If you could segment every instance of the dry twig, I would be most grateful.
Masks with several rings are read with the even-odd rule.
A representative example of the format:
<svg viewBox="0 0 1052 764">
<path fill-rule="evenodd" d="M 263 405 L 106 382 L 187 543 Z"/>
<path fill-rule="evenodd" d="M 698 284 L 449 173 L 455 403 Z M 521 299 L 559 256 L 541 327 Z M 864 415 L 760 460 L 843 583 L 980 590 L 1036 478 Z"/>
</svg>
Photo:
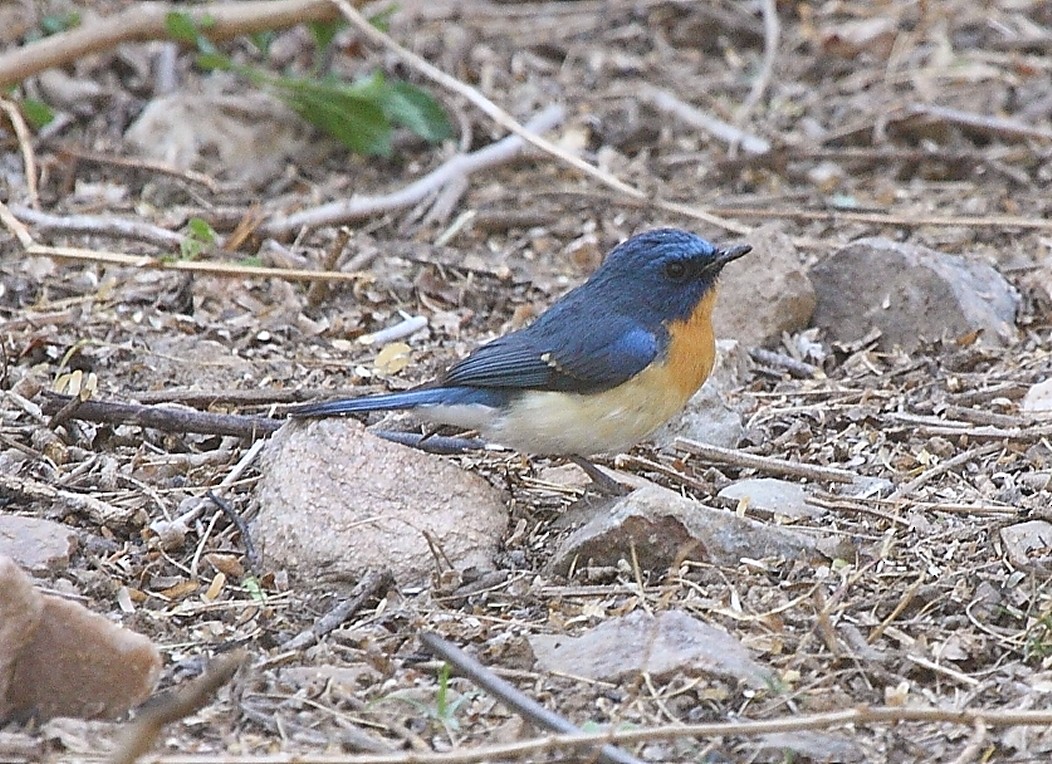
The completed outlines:
<svg viewBox="0 0 1052 764">
<path fill-rule="evenodd" d="M 348 598 L 341 601 L 324 615 L 310 628 L 291 638 L 280 646 L 283 651 L 299 651 L 311 646 L 340 626 L 372 597 L 382 596 L 383 592 L 393 584 L 393 579 L 389 570 L 368 572 L 356 585 Z"/>
<path fill-rule="evenodd" d="M 655 726 L 651 728 L 553 736 L 440 753 L 407 752 L 385 755 L 316 754 L 290 753 L 240 756 L 223 754 L 224 764 L 475 764 L 479 762 L 518 758 L 562 750 L 585 750 L 606 742 L 622 743 L 673 740 L 684 738 L 707 739 L 732 736 L 752 736 L 833 728 L 850 725 L 891 725 L 908 722 L 945 723 L 972 727 L 981 723 L 987 727 L 1046 726 L 1052 724 L 1052 710 L 1033 710 L 951 709 L 862 705 L 854 708 L 810 715 L 800 714 L 767 720 Z M 157 764 L 208 764 L 214 759 L 197 755 L 164 755 L 156 758 Z"/>
<path fill-rule="evenodd" d="M 325 21 L 335 18 L 337 13 L 329 0 L 256 0 L 236 3 L 226 2 L 193 6 L 172 2 L 139 2 L 120 12 L 85 25 L 46 37 L 21 47 L 14 46 L 0 56 L 0 88 L 6 88 L 42 71 L 82 59 L 90 54 L 108 50 L 123 42 L 169 39 L 167 16 L 171 12 L 186 13 L 193 18 L 202 34 L 214 41 L 295 25 L 310 21 Z"/>
<path fill-rule="evenodd" d="M 509 162 L 521 154 L 526 140 L 518 135 L 513 135 L 472 153 L 456 155 L 431 172 L 400 190 L 380 196 L 352 197 L 303 210 L 284 217 L 274 217 L 261 227 L 264 234 L 277 237 L 292 235 L 302 229 L 344 224 L 366 218 L 381 212 L 404 209 L 420 202 L 456 180 L 478 171 Z M 560 106 L 549 106 L 536 114 L 522 129 L 530 136 L 550 129 L 561 122 L 566 111 Z"/>
<path fill-rule="evenodd" d="M 86 515 L 99 526 L 113 528 L 131 525 L 141 525 L 144 518 L 141 507 L 122 507 L 103 501 L 92 496 L 59 489 L 45 483 L 11 474 L 0 473 L 0 492 L 15 495 L 28 500 L 62 504 Z"/>
<path fill-rule="evenodd" d="M 755 106 L 759 103 L 771 82 L 777 57 L 780 35 L 780 24 L 777 11 L 777 0 L 762 0 L 761 5 L 764 24 L 764 48 L 763 59 L 760 72 L 753 84 L 748 95 L 736 113 L 736 121 L 741 124 L 748 118 Z"/>
<path fill-rule="evenodd" d="M 6 113 L 14 131 L 22 154 L 26 184 L 30 205 L 35 208 L 39 206 L 38 181 L 37 165 L 29 130 L 21 112 L 16 105 L 6 98 L 0 98 L 0 109 Z"/>
<path fill-rule="evenodd" d="M 216 658 L 209 664 L 201 675 L 144 710 L 127 731 L 117 748 L 110 757 L 110 764 L 133 764 L 154 746 L 166 726 L 193 714 L 211 700 L 218 690 L 230 680 L 246 660 L 246 653 L 240 650 Z"/>
<path fill-rule="evenodd" d="M 142 426 L 168 432 L 225 435 L 254 439 L 275 431 L 284 423 L 280 420 L 252 416 L 208 413 L 169 405 L 147 405 L 91 400 L 78 403 L 66 418 L 103 423 Z M 72 399 L 51 393 L 42 408 L 45 414 L 54 414 L 65 406 Z"/>
<path fill-rule="evenodd" d="M 849 470 L 798 463 L 750 453 L 734 449 L 728 449 L 705 444 L 685 438 L 675 438 L 674 447 L 711 461 L 741 468 L 754 469 L 764 473 L 805 478 L 813 481 L 847 483 L 855 482 L 860 477 Z"/>
<path fill-rule="evenodd" d="M 433 632 L 425 632 L 420 635 L 421 642 L 434 654 L 451 664 L 460 675 L 467 678 L 493 695 L 510 708 L 521 714 L 534 724 L 542 728 L 569 735 L 580 734 L 581 730 L 564 718 L 552 712 L 531 698 L 525 695 L 508 682 L 495 675 L 479 662 Z M 609 744 L 603 744 L 599 750 L 599 760 L 608 764 L 642 764 L 637 758 Z"/>
</svg>

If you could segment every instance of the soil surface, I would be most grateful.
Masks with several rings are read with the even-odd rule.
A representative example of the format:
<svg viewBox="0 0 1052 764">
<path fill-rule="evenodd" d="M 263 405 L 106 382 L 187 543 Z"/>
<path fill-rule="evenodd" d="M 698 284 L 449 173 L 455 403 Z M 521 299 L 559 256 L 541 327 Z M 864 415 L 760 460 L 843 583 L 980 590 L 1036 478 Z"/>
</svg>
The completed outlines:
<svg viewBox="0 0 1052 764">
<path fill-rule="evenodd" d="M 474 174 L 450 208 L 391 209 L 348 225 L 311 229 L 285 241 L 261 241 L 253 222 L 352 195 L 381 195 L 405 187 L 457 152 L 482 148 L 506 133 L 466 101 L 424 81 L 411 66 L 346 30 L 337 39 L 332 68 L 353 78 L 379 67 L 429 88 L 451 113 L 458 137 L 437 147 L 400 134 L 392 160 L 354 156 L 312 133 L 272 170 L 245 174 L 247 159 L 199 161 L 190 172 L 162 170 L 129 150 L 124 133 L 154 96 L 161 43 L 126 44 L 63 69 L 69 102 L 56 123 L 31 138 L 42 213 L 137 220 L 175 231 L 200 216 L 233 246 L 201 253 L 198 260 L 362 273 L 354 282 L 319 284 L 241 274 L 219 276 L 27 255 L 10 232 L 0 230 L 0 468 L 9 475 L 96 497 L 127 513 L 123 523 L 12 492 L 0 511 L 58 519 L 79 533 L 77 551 L 42 582 L 156 641 L 165 657 L 161 691 L 186 685 L 215 656 L 244 648 L 248 664 L 202 709 L 167 729 L 154 751 L 167 754 L 416 753 L 476 749 L 537 734 L 528 723 L 464 678 L 448 678 L 417 636 L 435 630 L 559 715 L 589 729 L 777 719 L 864 706 L 1002 711 L 1048 709 L 1052 682 L 1052 429 L 1021 408 L 1028 390 L 1052 374 L 1052 9 L 1044 0 L 802 3 L 617 1 L 546 3 L 402 3 L 389 22 L 391 36 L 524 121 L 555 102 L 568 110 L 552 139 L 648 195 L 734 221 L 739 231 L 624 196 L 541 152 Z M 506 491 L 512 521 L 496 571 L 484 583 L 436 570 L 431 587 L 383 586 L 338 628 L 302 650 L 286 646 L 350 593 L 357 581 L 298 582 L 246 555 L 246 536 L 230 516 L 253 517 L 257 463 L 235 472 L 254 439 L 70 420 L 57 424 L 39 412 L 47 390 L 93 390 L 95 399 L 150 404 L 174 402 L 215 413 L 280 416 L 282 405 L 339 390 L 362 394 L 423 382 L 479 343 L 525 322 L 593 270 L 606 250 L 638 230 L 665 224 L 689 228 L 717 242 L 748 240 L 748 229 L 776 220 L 809 267 L 858 237 L 878 235 L 989 263 L 1014 285 L 1022 299 L 1011 346 L 932 333 L 911 353 L 799 334 L 768 350 L 818 367 L 810 378 L 758 362 L 730 402 L 743 412 L 744 449 L 763 456 L 843 469 L 874 481 L 872 493 L 846 497 L 831 484 L 812 485 L 823 515 L 790 521 L 823 551 L 811 560 L 746 559 L 727 567 L 690 559 L 671 570 L 584 567 L 566 578 L 544 572 L 566 511 L 582 492 L 555 460 L 498 452 L 449 457 Z M 1052 749 L 1052 728 L 932 721 L 815 727 L 804 732 L 667 739 L 626 746 L 643 761 L 1043 761 Z M 539 670 L 526 638 L 532 634 L 574 635 L 634 611 L 681 610 L 727 631 L 778 679 L 765 689 L 702 673 L 597 680 Z M 605 463 L 718 507 L 718 490 L 764 472 L 645 445 Z M 9 723 L 0 742 L 29 761 L 107 750 L 126 723 Z M 174 247 L 24 218 L 36 243 L 178 259 Z M 297 72 L 314 65 L 311 37 L 302 27 L 277 33 L 267 58 L 243 37 L 222 44 L 235 57 Z M 228 74 L 205 74 L 179 49 L 169 65 L 180 93 L 249 98 L 250 88 Z M 407 339 L 412 361 L 405 367 L 355 339 L 400 322 L 404 313 L 428 318 L 427 329 Z M 20 142 L 2 125 L 0 159 L 8 204 L 31 205 Z M 741 131 L 731 145 L 670 111 L 657 91 Z M 581 761 L 573 753 L 535 752 L 486 760 Z M 163 536 L 164 523 L 193 510 L 186 534 Z M 25 88 L 45 100 L 51 91 L 35 78 Z M 111 14 L 127 4 L 109 1 L 88 10 Z M 770 145 L 762 154 L 746 150 L 745 136 Z"/>
</svg>

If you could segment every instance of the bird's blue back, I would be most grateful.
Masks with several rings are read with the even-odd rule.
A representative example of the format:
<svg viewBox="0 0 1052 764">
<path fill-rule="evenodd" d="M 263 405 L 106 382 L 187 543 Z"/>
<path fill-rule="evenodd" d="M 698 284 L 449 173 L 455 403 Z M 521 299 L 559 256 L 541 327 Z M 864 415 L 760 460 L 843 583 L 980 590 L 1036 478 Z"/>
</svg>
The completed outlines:
<svg viewBox="0 0 1052 764">
<path fill-rule="evenodd" d="M 298 416 L 314 416 L 437 405 L 477 404 L 500 407 L 518 392 L 529 390 L 593 393 L 614 388 L 636 375 L 664 354 L 668 343 L 668 325 L 688 319 L 704 294 L 713 287 L 719 269 L 707 274 L 720 251 L 699 236 L 677 229 L 655 229 L 630 238 L 615 248 L 589 280 L 566 294 L 532 324 L 481 346 L 433 383 L 405 392 L 299 406 L 292 413 Z"/>
</svg>

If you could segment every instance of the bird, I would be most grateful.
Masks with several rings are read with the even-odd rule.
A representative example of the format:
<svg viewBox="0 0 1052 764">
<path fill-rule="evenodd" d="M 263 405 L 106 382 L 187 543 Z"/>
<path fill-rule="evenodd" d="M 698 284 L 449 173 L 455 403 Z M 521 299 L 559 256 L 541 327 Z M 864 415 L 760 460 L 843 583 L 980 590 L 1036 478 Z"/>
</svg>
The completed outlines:
<svg viewBox="0 0 1052 764">
<path fill-rule="evenodd" d="M 715 359 L 715 337 L 712 322 L 719 275 L 726 265 L 752 251 L 748 243 L 719 248 L 685 229 L 659 228 L 638 233 L 613 248 L 590 278 L 558 299 L 533 322 L 478 347 L 435 380 L 405 391 L 308 403 L 289 408 L 293 418 L 327 417 L 377 411 L 410 410 L 428 422 L 478 431 L 488 440 L 527 454 L 569 457 L 599 483 L 604 475 L 586 460 L 591 456 L 623 452 L 643 440 L 679 412 L 711 373 Z"/>
</svg>

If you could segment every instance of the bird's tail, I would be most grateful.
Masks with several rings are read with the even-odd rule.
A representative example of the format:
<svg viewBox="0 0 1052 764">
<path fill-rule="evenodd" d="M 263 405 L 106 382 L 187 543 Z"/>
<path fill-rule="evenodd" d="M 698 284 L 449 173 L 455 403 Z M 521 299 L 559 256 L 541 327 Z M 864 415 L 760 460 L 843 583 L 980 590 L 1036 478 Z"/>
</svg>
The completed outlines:
<svg viewBox="0 0 1052 764">
<path fill-rule="evenodd" d="M 335 416 L 363 412 L 400 410 L 432 406 L 478 405 L 496 407 L 503 401 L 497 399 L 500 394 L 495 391 L 469 387 L 450 387 L 419 388 L 402 392 L 307 403 L 291 407 L 288 411 L 289 416 L 298 418 Z"/>
</svg>

